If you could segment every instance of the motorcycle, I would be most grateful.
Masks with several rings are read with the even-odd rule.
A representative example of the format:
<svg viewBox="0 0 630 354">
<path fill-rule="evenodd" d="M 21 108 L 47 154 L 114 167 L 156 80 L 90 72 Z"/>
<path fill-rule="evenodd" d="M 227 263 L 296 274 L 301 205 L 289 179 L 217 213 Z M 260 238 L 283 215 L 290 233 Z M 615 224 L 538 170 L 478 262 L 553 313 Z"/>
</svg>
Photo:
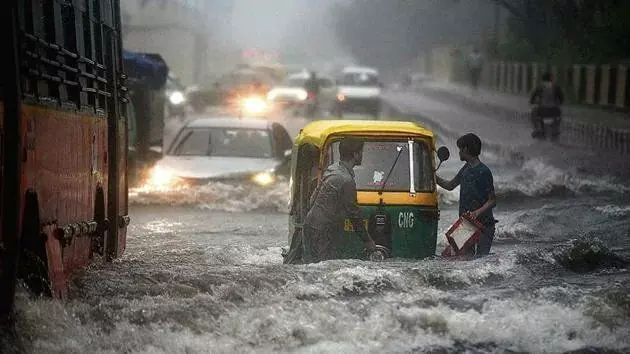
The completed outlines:
<svg viewBox="0 0 630 354">
<path fill-rule="evenodd" d="M 534 122 L 535 129 L 532 133 L 532 137 L 536 139 L 545 139 L 548 137 L 555 141 L 559 138 L 560 130 L 559 132 L 561 121 L 561 115 L 559 111 L 552 114 L 548 113 L 542 114 L 539 106 L 534 106 L 531 111 L 531 115 Z"/>
</svg>

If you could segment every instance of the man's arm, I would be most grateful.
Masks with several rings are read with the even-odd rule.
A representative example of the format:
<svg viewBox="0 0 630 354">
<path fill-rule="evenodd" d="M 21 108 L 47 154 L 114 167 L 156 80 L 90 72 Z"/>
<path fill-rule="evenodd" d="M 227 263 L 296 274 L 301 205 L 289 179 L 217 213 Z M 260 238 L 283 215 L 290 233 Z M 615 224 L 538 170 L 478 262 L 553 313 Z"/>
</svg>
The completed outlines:
<svg viewBox="0 0 630 354">
<path fill-rule="evenodd" d="M 496 204 L 496 198 L 494 190 L 492 190 L 489 194 L 488 201 L 482 205 L 479 209 L 475 210 L 470 213 L 473 218 L 475 219 L 480 215 L 490 208 L 492 208 L 497 205 Z"/>
<path fill-rule="evenodd" d="M 493 176 L 490 170 L 487 170 L 487 172 L 484 176 L 484 181 L 483 185 L 484 191 L 482 191 L 488 195 L 488 201 L 479 208 L 471 212 L 471 216 L 476 219 L 480 215 L 489 209 L 496 206 L 496 198 L 493 181 Z"/>
<path fill-rule="evenodd" d="M 356 193 L 356 185 L 354 181 L 350 180 L 346 180 L 343 184 L 339 202 L 342 203 L 345 214 L 351 221 L 356 233 L 358 233 L 368 249 L 374 249 L 375 246 L 373 241 L 367 231 L 366 232 L 361 212 L 357 204 Z"/>
<path fill-rule="evenodd" d="M 460 185 L 462 171 L 465 166 L 457 173 L 457 175 L 451 180 L 446 180 L 436 175 L 436 181 L 439 186 L 449 191 L 453 191 L 456 187 Z"/>
</svg>

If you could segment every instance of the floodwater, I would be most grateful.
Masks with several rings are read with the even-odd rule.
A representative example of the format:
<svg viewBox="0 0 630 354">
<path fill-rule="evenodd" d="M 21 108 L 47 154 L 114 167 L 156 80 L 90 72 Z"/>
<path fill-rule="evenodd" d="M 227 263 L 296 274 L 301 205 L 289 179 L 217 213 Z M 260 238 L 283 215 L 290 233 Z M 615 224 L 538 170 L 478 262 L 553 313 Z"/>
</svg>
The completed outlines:
<svg viewBox="0 0 630 354">
<path fill-rule="evenodd" d="M 286 181 L 268 189 L 216 184 L 193 190 L 160 193 L 136 190 L 131 192 L 131 223 L 125 256 L 111 264 L 97 263 L 77 276 L 71 286 L 71 297 L 65 304 L 55 300 L 29 298 L 25 292 L 20 292 L 18 329 L 28 351 L 36 353 L 254 353 L 285 352 L 300 353 L 521 352 L 630 352 L 630 187 L 610 178 L 572 175 L 532 158 L 518 167 L 485 154 L 484 159 L 494 173 L 498 196 L 496 237 L 490 256 L 469 261 L 447 261 L 438 257 L 417 261 L 393 260 L 377 263 L 356 260 L 330 261 L 308 265 L 282 265 L 281 249 L 288 246 L 288 186 Z M 458 193 L 440 190 L 441 215 L 438 253 L 445 247 L 444 232 L 456 218 Z M 440 169 L 441 176 L 452 177 L 461 163 L 454 157 Z"/>
</svg>

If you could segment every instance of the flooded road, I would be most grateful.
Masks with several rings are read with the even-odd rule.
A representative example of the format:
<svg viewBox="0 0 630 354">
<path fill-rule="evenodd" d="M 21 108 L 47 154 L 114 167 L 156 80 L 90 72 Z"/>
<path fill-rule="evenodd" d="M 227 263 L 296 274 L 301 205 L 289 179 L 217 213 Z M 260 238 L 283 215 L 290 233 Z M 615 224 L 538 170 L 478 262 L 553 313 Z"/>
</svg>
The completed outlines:
<svg viewBox="0 0 630 354">
<path fill-rule="evenodd" d="M 31 299 L 22 291 L 18 300 L 18 329 L 30 353 L 257 353 L 280 352 L 304 353 L 517 352 L 629 352 L 630 344 L 630 187 L 612 179 L 570 175 L 533 158 L 516 167 L 487 155 L 482 157 L 494 173 L 498 196 L 497 233 L 490 257 L 457 262 L 437 258 L 418 261 L 393 260 L 381 263 L 348 260 L 296 266 L 282 264 L 281 248 L 288 245 L 288 185 L 285 181 L 269 189 L 217 184 L 187 191 L 156 194 L 140 190 L 131 192 L 131 220 L 126 255 L 112 264 L 97 263 L 75 278 L 68 303 L 45 299 Z M 451 192 L 440 190 L 441 213 L 438 252 L 445 248 L 444 232 L 457 217 L 458 190 Z M 449 146 L 453 156 L 440 170 L 439 175 L 451 178 L 460 166 L 453 146 Z M 295 135 L 303 122 L 291 120 L 290 134 Z"/>
</svg>

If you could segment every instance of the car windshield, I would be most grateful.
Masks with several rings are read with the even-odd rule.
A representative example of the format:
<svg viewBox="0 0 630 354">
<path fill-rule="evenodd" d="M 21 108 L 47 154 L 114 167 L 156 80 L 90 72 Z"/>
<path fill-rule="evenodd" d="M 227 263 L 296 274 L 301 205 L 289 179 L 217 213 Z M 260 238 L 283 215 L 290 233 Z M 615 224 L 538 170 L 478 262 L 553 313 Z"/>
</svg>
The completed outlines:
<svg viewBox="0 0 630 354">
<path fill-rule="evenodd" d="M 379 83 L 378 76 L 368 73 L 345 73 L 343 76 L 341 81 L 343 85 L 350 86 L 360 86 L 369 87 L 378 86 Z"/>
<path fill-rule="evenodd" d="M 210 156 L 233 157 L 268 158 L 273 156 L 271 137 L 268 131 L 263 129 L 219 128 L 196 128 L 192 129 L 185 129 L 179 136 L 181 137 L 170 155 L 181 156 Z"/>
<path fill-rule="evenodd" d="M 398 153 L 397 147 L 401 147 L 402 151 L 397 163 L 391 173 L 384 189 L 386 191 L 410 191 L 410 157 L 408 141 L 375 141 L 371 140 L 364 143 L 362 165 L 354 167 L 357 190 L 368 191 L 377 191 L 381 189 Z M 430 150 L 423 141 L 415 141 L 413 145 L 415 190 L 419 192 L 428 192 L 433 190 L 432 178 L 433 173 Z M 334 142 L 328 150 L 328 160 L 332 163 L 339 160 L 338 146 L 340 142 Z"/>
<path fill-rule="evenodd" d="M 289 77 L 283 81 L 283 86 L 290 87 L 303 87 L 305 82 L 306 82 L 306 78 L 302 77 Z"/>
</svg>

